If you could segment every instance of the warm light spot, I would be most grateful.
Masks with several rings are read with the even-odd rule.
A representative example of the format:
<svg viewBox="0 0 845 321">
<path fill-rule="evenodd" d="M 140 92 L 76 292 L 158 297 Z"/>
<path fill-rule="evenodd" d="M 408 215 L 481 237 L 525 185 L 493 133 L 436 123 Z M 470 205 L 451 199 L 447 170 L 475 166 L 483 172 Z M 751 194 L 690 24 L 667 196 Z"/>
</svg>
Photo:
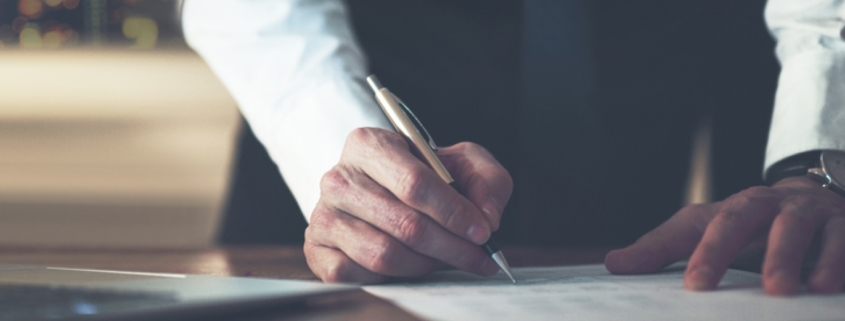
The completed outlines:
<svg viewBox="0 0 845 321">
<path fill-rule="evenodd" d="M 21 14 L 25 15 L 30 18 L 36 18 L 40 16 L 43 10 L 43 4 L 41 0 L 19 0 L 18 6 L 18 10 Z"/>
<path fill-rule="evenodd" d="M 42 45 L 42 41 L 41 36 L 39 32 L 36 28 L 30 27 L 25 27 L 20 34 L 19 39 L 20 46 L 26 48 L 40 48 Z"/>
<path fill-rule="evenodd" d="M 138 17 L 129 17 L 123 21 L 122 29 L 123 35 L 130 39 L 135 39 L 135 45 L 132 47 L 141 48 L 152 48 L 156 45 L 158 33 L 157 23 L 153 19 Z"/>
<path fill-rule="evenodd" d="M 65 8 L 68 9 L 75 9 L 79 4 L 79 0 L 63 0 L 62 2 Z"/>
<path fill-rule="evenodd" d="M 62 0 L 44 0 L 44 1 L 48 6 L 52 7 L 56 7 L 62 4 Z"/>
<path fill-rule="evenodd" d="M 19 34 L 24 28 L 28 23 L 28 19 L 24 17 L 20 16 L 17 16 L 13 21 L 11 25 L 14 32 Z"/>
<path fill-rule="evenodd" d="M 55 31 L 50 31 L 44 34 L 42 42 L 44 47 L 51 48 L 57 48 L 61 45 L 63 40 L 63 36 L 61 32 L 53 30 Z"/>
</svg>

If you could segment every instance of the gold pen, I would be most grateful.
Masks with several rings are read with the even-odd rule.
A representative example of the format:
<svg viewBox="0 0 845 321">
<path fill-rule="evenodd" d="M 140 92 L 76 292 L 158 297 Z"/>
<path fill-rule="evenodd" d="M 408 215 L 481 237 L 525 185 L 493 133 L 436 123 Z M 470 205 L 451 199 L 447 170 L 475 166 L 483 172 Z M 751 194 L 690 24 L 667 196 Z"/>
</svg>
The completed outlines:
<svg viewBox="0 0 845 321">
<path fill-rule="evenodd" d="M 397 131 L 407 139 L 417 150 L 432 169 L 448 184 L 460 192 L 462 191 L 435 153 L 437 146 L 423 125 L 405 104 L 395 95 L 382 85 L 374 75 L 370 75 L 365 79 L 375 93 L 375 97 L 384 112 Z M 505 274 L 516 284 L 516 281 L 508 264 L 502 252 L 493 241 L 491 236 L 486 243 L 481 246 L 491 257 Z"/>
</svg>

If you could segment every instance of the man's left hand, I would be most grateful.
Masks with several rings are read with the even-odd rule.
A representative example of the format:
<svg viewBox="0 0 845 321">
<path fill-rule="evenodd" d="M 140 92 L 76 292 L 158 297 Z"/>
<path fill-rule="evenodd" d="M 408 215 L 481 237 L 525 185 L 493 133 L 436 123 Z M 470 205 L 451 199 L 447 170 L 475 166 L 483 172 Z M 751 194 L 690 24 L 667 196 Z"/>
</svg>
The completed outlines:
<svg viewBox="0 0 845 321">
<path fill-rule="evenodd" d="M 610 252 L 605 259 L 606 268 L 614 274 L 629 274 L 654 272 L 669 264 L 688 257 L 689 261 L 684 277 L 685 288 L 692 290 L 710 290 L 716 287 L 731 263 L 746 248 L 763 245 L 766 251 L 762 269 L 762 279 L 765 292 L 770 295 L 792 295 L 800 292 L 801 282 L 800 274 L 805 255 L 810 251 L 814 236 L 819 238 L 818 259 L 807 281 L 809 291 L 819 293 L 840 293 L 845 282 L 845 197 L 824 188 L 817 182 L 805 177 L 790 177 L 782 180 L 771 187 L 752 187 L 716 203 L 686 206 L 657 228 L 641 237 L 636 243 L 626 248 Z"/>
</svg>

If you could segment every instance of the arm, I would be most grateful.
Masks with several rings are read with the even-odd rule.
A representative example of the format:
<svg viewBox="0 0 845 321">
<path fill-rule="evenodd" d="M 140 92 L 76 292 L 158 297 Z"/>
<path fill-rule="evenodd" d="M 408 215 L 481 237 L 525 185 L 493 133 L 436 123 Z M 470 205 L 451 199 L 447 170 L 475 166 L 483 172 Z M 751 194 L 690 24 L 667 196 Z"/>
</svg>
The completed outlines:
<svg viewBox="0 0 845 321">
<path fill-rule="evenodd" d="M 655 272 L 670 263 L 689 257 L 684 279 L 685 286 L 692 290 L 711 290 L 717 286 L 731 262 L 745 250 L 765 248 L 765 257 L 762 268 L 764 290 L 771 295 L 792 295 L 800 292 L 802 264 L 809 253 L 818 252 L 818 259 L 807 280 L 807 289 L 819 293 L 840 293 L 845 285 L 845 199 L 808 178 L 799 176 L 783 178 L 771 186 L 750 187 L 719 202 L 686 206 L 664 223 L 627 248 L 610 252 L 605 261 L 608 270 L 616 274 Z M 771 30 L 778 40 L 777 54 L 783 65 L 766 159 L 766 168 L 786 157 L 806 151 L 821 149 L 845 149 L 845 60 L 845 46 L 839 37 L 845 5 L 835 0 L 769 0 L 766 16 Z M 813 237 L 821 240 L 814 246 Z"/>
<path fill-rule="evenodd" d="M 392 128 L 361 81 L 367 76 L 365 59 L 351 32 L 343 3 L 339 0 L 307 1 L 292 0 L 278 1 L 229 1 L 186 1 L 183 10 L 183 25 L 187 41 L 207 62 L 239 104 L 242 113 L 276 164 L 308 220 L 320 197 L 319 179 L 337 163 L 348 134 L 355 128 L 364 127 Z"/>
<path fill-rule="evenodd" d="M 305 233 L 304 251 L 311 270 L 323 280 L 363 283 L 381 282 L 392 276 L 404 277 L 425 275 L 444 263 L 466 271 L 489 275 L 498 271 L 497 265 L 479 248 L 498 225 L 503 207 L 510 196 L 512 183 L 509 174 L 486 150 L 469 142 L 439 149 L 439 156 L 456 179 L 468 192 L 469 200 L 438 178 L 437 174 L 413 155 L 407 142 L 393 130 L 362 81 L 367 74 L 363 54 L 354 41 L 342 0 L 220 1 L 190 1 L 185 4 L 183 22 L 189 44 L 202 55 L 237 101 L 245 117 L 279 168 L 310 224 Z"/>
</svg>

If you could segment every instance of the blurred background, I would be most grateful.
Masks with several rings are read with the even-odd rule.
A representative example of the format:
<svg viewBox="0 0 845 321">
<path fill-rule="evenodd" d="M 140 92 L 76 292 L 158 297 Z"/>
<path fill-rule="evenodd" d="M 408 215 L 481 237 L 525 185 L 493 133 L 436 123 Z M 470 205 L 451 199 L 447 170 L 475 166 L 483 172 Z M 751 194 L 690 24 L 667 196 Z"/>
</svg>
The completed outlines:
<svg viewBox="0 0 845 321">
<path fill-rule="evenodd" d="M 101 247 L 126 248 L 188 248 L 212 245 L 221 222 L 220 213 L 224 206 L 240 119 L 236 104 L 202 60 L 188 48 L 181 34 L 179 18 L 180 0 L 0 0 L 0 246 Z M 700 203 L 712 198 L 709 120 L 703 120 L 694 138 L 686 203 Z M 255 228 L 252 217 L 272 209 L 257 203 L 235 205 L 236 210 L 246 211 L 244 226 Z M 265 153 L 254 138 L 244 148 Z M 265 164 L 245 164 L 257 168 L 263 166 L 274 172 L 276 167 L 267 159 Z M 275 234 L 277 222 L 264 228 Z M 290 237 L 301 242 L 301 233 Z"/>
<path fill-rule="evenodd" d="M 133 247 L 201 247 L 211 244 L 217 225 L 227 183 L 233 145 L 239 120 L 236 104 L 201 59 L 187 47 L 182 37 L 178 19 L 179 1 L 145 0 L 0 0 L 0 246 Z"/>
</svg>

